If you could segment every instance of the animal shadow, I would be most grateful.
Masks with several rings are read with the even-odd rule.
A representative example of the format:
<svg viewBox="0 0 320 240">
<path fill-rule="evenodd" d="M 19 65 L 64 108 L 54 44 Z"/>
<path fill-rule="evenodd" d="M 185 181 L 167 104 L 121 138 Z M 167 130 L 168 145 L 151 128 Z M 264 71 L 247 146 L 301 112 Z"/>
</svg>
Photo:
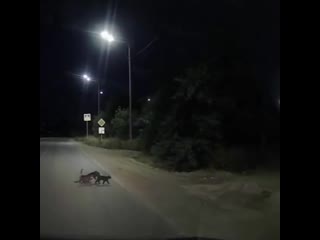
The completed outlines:
<svg viewBox="0 0 320 240">
<path fill-rule="evenodd" d="M 112 185 L 108 184 L 95 184 L 96 187 L 109 187 Z"/>
</svg>

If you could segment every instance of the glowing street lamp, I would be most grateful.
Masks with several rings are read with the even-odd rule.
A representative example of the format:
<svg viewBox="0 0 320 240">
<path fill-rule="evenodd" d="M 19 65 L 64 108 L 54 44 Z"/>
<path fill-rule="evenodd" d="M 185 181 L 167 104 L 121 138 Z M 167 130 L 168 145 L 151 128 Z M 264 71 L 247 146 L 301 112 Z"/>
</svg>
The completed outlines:
<svg viewBox="0 0 320 240">
<path fill-rule="evenodd" d="M 105 30 L 100 33 L 101 38 L 106 41 L 110 43 L 114 41 L 116 41 L 124 43 L 127 45 L 128 53 L 128 58 L 129 76 L 129 138 L 131 141 L 133 137 L 132 132 L 132 86 L 131 67 L 131 49 L 129 43 L 124 41 L 115 40 L 114 36 L 107 31 Z"/>
<path fill-rule="evenodd" d="M 108 41 L 109 42 L 113 42 L 115 40 L 113 36 L 114 35 L 112 35 L 107 31 L 102 31 L 100 34 L 102 38 L 103 39 Z"/>
<path fill-rule="evenodd" d="M 87 76 L 89 75 L 85 74 L 82 76 L 83 79 L 89 82 L 91 81 L 91 78 Z"/>
</svg>

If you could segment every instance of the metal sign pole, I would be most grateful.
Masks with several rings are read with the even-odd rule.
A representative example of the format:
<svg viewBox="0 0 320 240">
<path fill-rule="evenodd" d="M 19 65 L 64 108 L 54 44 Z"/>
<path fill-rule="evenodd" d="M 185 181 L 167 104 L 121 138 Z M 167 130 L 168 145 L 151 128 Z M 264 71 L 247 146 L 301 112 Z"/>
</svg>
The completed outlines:
<svg viewBox="0 0 320 240">
<path fill-rule="evenodd" d="M 89 136 L 88 125 L 88 120 L 86 123 L 86 130 L 87 140 Z"/>
</svg>

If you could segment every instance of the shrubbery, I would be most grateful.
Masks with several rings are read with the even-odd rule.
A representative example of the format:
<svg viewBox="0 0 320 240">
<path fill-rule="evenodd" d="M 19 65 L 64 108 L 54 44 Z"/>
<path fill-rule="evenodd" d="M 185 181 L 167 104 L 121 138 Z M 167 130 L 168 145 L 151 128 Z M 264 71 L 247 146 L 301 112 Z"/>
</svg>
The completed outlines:
<svg viewBox="0 0 320 240">
<path fill-rule="evenodd" d="M 168 169 L 178 171 L 190 171 L 202 168 L 207 167 L 213 159 L 213 154 L 212 149 L 209 142 L 205 140 L 200 140 L 189 138 L 176 138 L 171 140 L 164 140 L 157 143 L 151 148 L 151 153 L 158 157 L 158 161 L 161 161 L 162 166 Z"/>
<path fill-rule="evenodd" d="M 142 149 L 142 145 L 140 140 L 138 139 L 128 140 L 124 140 L 116 138 L 107 138 L 100 140 L 100 139 L 93 136 L 88 137 L 90 138 L 76 138 L 77 141 L 81 141 L 91 146 L 102 147 L 108 149 L 119 149 L 130 150 L 141 151 Z"/>
</svg>

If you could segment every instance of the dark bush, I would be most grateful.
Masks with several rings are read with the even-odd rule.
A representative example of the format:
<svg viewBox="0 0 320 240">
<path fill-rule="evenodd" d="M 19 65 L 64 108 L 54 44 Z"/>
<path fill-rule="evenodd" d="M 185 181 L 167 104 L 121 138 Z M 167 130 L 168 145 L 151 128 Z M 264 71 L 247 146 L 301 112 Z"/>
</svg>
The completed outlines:
<svg viewBox="0 0 320 240">
<path fill-rule="evenodd" d="M 127 109 L 122 109 L 119 107 L 115 113 L 114 117 L 111 122 L 111 127 L 113 136 L 117 138 L 123 139 L 127 139 L 129 134 L 129 114 Z"/>
<path fill-rule="evenodd" d="M 211 147 L 209 142 L 205 140 L 200 140 L 188 138 L 174 138 L 176 139 L 162 141 L 157 143 L 152 147 L 151 152 L 154 155 L 159 159 L 161 159 L 161 165 L 166 168 L 170 170 L 179 171 L 190 171 L 202 168 L 208 166 L 210 161 L 213 156 Z"/>
</svg>

